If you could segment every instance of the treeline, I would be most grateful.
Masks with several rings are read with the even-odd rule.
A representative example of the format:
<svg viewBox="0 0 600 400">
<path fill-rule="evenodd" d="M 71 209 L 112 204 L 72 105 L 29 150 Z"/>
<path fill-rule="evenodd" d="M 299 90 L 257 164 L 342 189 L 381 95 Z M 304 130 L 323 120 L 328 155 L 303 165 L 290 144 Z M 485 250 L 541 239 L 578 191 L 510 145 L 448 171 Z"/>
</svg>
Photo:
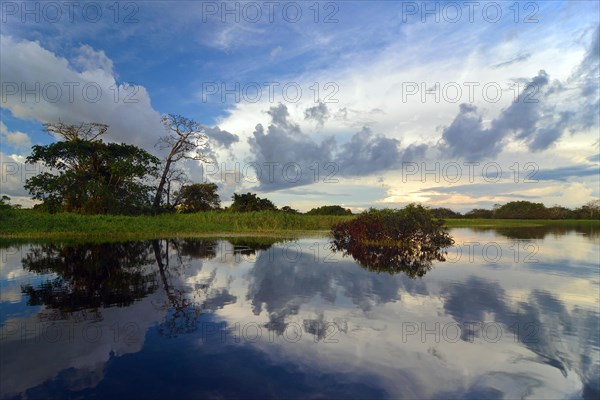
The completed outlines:
<svg viewBox="0 0 600 400">
<path fill-rule="evenodd" d="M 596 219 L 600 217 L 600 200 L 593 200 L 575 209 L 571 209 L 557 205 L 551 207 L 547 207 L 542 203 L 537 203 L 526 201 L 515 201 L 507 203 L 503 205 L 495 205 L 493 209 L 473 209 L 463 214 L 459 213 L 447 208 L 431 208 L 433 215 L 439 218 L 450 219 L 454 218 L 495 219 L 552 219 L 556 220 L 565 219 Z"/>
<path fill-rule="evenodd" d="M 59 141 L 44 146 L 34 145 L 26 162 L 32 164 L 40 163 L 45 167 L 41 172 L 26 180 L 25 185 L 34 200 L 41 201 L 33 208 L 47 212 L 69 212 L 81 214 L 116 214 L 129 215 L 171 212 L 191 213 L 215 210 L 236 212 L 273 211 L 295 214 L 301 213 L 290 206 L 276 207 L 272 201 L 249 192 L 244 194 L 234 193 L 230 207 L 222 208 L 216 183 L 191 183 L 177 163 L 185 159 L 207 161 L 200 151 L 208 146 L 204 128 L 195 121 L 176 115 L 168 115 L 161 119 L 167 133 L 156 145 L 166 151 L 166 157 L 162 160 L 135 146 L 123 143 L 106 143 L 101 139 L 108 129 L 107 125 L 95 123 L 82 123 L 78 125 L 69 125 L 61 123 L 45 124 L 44 129 Z M 517 201 L 495 206 L 492 210 L 474 209 L 464 214 L 445 208 L 430 208 L 432 215 L 439 218 L 560 219 L 594 219 L 600 216 L 600 200 L 595 200 L 575 209 L 569 209 L 558 205 L 548 208 L 541 203 Z M 339 205 L 326 205 L 308 210 L 307 215 L 352 215 L 352 211 Z M 20 206 L 9 204 L 10 200 L 6 195 L 0 201 L 0 211 L 14 209 Z"/>
<path fill-rule="evenodd" d="M 233 203 L 228 207 L 221 208 L 218 194 L 216 192 L 217 186 L 213 183 L 206 183 L 204 184 L 195 184 L 188 187 L 184 187 L 185 194 L 181 200 L 181 204 L 176 207 L 177 211 L 187 213 L 211 210 L 220 210 L 228 212 L 277 211 L 294 214 L 303 214 L 299 211 L 289 206 L 284 206 L 279 208 L 270 200 L 249 192 L 244 194 L 240 194 L 234 193 L 232 197 Z M 338 205 L 329 205 L 313 208 L 305 214 L 309 215 L 353 215 L 351 210 Z M 210 204 L 206 199 L 211 199 Z"/>
<path fill-rule="evenodd" d="M 447 208 L 429 208 L 432 215 L 437 218 L 446 219 L 462 218 L 477 219 L 483 218 L 488 219 L 593 219 L 600 218 L 600 200 L 593 200 L 575 209 L 571 209 L 557 205 L 548 208 L 544 204 L 525 201 L 514 201 L 501 205 L 497 205 L 492 209 L 474 209 L 463 214 Z M 264 211 L 278 211 L 296 214 L 302 213 L 289 206 L 278 207 L 268 199 L 259 197 L 255 194 L 249 192 L 245 194 L 234 194 L 232 198 L 233 202 L 231 206 L 223 208 L 219 207 L 218 195 L 216 192 L 217 186 L 211 183 L 193 185 L 184 190 L 185 194 L 181 200 L 183 202 L 176 208 L 181 212 L 194 212 L 210 210 L 219 210 L 237 212 Z M 327 205 L 314 208 L 305 213 L 309 215 L 353 215 L 351 209 L 336 205 Z M 191 193 L 198 193 L 194 196 L 190 196 Z"/>
</svg>

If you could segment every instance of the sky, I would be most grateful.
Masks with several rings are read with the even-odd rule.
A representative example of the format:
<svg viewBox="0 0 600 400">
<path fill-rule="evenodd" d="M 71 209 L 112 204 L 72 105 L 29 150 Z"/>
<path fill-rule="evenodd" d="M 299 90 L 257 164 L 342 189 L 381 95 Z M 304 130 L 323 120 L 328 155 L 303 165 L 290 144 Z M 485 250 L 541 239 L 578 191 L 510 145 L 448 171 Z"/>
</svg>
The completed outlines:
<svg viewBox="0 0 600 400">
<path fill-rule="evenodd" d="M 600 54 L 599 45 L 600 3 L 595 1 L 484 2 L 332 1 L 315 2 L 163 1 L 72 2 L 2 1 L 0 25 L 0 153 L 2 168 L 0 193 L 27 208 L 33 204 L 23 186 L 26 179 L 43 170 L 42 166 L 23 164 L 33 145 L 49 144 L 56 139 L 43 132 L 43 123 L 101 122 L 111 126 L 104 140 L 134 144 L 163 157 L 155 143 L 165 132 L 159 120 L 163 114 L 179 114 L 204 124 L 209 146 L 204 151 L 210 163 L 190 161 L 182 166 L 191 182 L 216 182 L 224 205 L 228 205 L 233 193 L 251 192 L 303 211 L 322 205 L 340 204 L 356 212 L 372 207 L 400 207 L 412 202 L 464 211 L 522 199 L 574 208 L 600 196 Z"/>
</svg>

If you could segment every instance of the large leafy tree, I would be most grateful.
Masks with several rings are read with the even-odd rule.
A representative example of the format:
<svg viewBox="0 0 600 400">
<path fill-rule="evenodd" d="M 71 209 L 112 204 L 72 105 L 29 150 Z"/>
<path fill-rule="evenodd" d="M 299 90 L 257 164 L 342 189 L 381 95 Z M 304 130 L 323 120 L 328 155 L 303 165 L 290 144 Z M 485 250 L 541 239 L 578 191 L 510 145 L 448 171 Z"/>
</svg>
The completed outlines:
<svg viewBox="0 0 600 400">
<path fill-rule="evenodd" d="M 213 210 L 220 208 L 220 199 L 217 193 L 218 186 L 214 183 L 205 183 L 203 184 L 194 184 L 183 186 L 180 191 L 178 196 L 181 200 L 181 210 L 184 212 L 195 212 Z"/>
<path fill-rule="evenodd" d="M 255 194 L 249 192 L 245 194 L 238 194 L 234 193 L 232 197 L 233 202 L 229 210 L 236 212 L 263 211 L 261 210 L 276 210 L 276 207 L 270 200 L 259 197 Z"/>
<path fill-rule="evenodd" d="M 514 201 L 505 204 L 496 209 L 493 215 L 495 218 L 506 219 L 546 219 L 551 217 L 551 215 L 547 208 L 541 203 L 535 203 L 527 201 Z"/>
<path fill-rule="evenodd" d="M 138 212 L 149 205 L 153 188 L 146 181 L 148 177 L 156 176 L 159 159 L 141 149 L 131 145 L 112 143 L 105 143 L 99 138 L 109 127 L 103 124 L 87 123 L 76 125 L 59 124 L 45 124 L 45 130 L 64 140 L 43 146 L 37 145 L 32 147 L 32 153 L 27 159 L 27 163 L 43 163 L 47 169 L 26 181 L 25 185 L 34 199 L 42 200 L 44 207 L 50 211 L 66 211 L 90 214 L 101 213 L 133 213 Z"/>
</svg>

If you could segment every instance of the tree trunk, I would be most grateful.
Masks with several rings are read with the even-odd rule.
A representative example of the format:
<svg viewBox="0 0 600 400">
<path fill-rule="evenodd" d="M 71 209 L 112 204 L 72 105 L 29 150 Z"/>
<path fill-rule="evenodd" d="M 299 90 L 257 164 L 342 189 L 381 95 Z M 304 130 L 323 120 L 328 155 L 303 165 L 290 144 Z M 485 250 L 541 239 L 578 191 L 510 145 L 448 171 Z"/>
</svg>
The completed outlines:
<svg viewBox="0 0 600 400">
<path fill-rule="evenodd" d="M 156 194 L 154 200 L 153 207 L 156 211 L 160 206 L 160 203 L 162 196 L 165 184 L 172 161 L 173 160 L 169 158 L 166 162 Z"/>
</svg>

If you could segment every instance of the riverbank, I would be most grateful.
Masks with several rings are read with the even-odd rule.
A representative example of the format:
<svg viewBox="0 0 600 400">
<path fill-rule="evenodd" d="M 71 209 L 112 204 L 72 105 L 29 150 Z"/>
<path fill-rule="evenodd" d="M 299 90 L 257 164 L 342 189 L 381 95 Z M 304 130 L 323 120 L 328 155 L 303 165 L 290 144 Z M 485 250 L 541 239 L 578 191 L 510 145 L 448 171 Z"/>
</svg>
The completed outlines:
<svg viewBox="0 0 600 400">
<path fill-rule="evenodd" d="M 354 218 L 356 216 L 339 216 L 307 215 L 268 211 L 241 213 L 219 212 L 205 212 L 193 214 L 165 214 L 154 216 L 84 215 L 65 213 L 51 214 L 30 210 L 13 210 L 0 215 L 0 237 L 9 238 L 57 238 L 102 237 L 138 238 L 224 236 L 302 236 L 328 233 L 334 224 Z M 530 220 L 466 219 L 447 219 L 445 224 L 449 227 L 514 227 L 559 226 L 581 226 L 600 227 L 600 220 Z"/>
<path fill-rule="evenodd" d="M 0 215 L 0 237 L 23 238 L 54 238 L 111 236 L 141 238 L 206 236 L 243 236 L 304 235 L 312 233 L 326 234 L 335 223 L 353 218 L 353 216 L 323 216 L 305 215 L 268 211 L 241 213 L 217 212 L 206 212 L 191 214 L 165 214 L 154 216 L 143 215 L 139 216 L 107 215 L 83 215 L 67 213 L 48 214 L 31 210 L 14 210 L 9 213 Z"/>
</svg>

